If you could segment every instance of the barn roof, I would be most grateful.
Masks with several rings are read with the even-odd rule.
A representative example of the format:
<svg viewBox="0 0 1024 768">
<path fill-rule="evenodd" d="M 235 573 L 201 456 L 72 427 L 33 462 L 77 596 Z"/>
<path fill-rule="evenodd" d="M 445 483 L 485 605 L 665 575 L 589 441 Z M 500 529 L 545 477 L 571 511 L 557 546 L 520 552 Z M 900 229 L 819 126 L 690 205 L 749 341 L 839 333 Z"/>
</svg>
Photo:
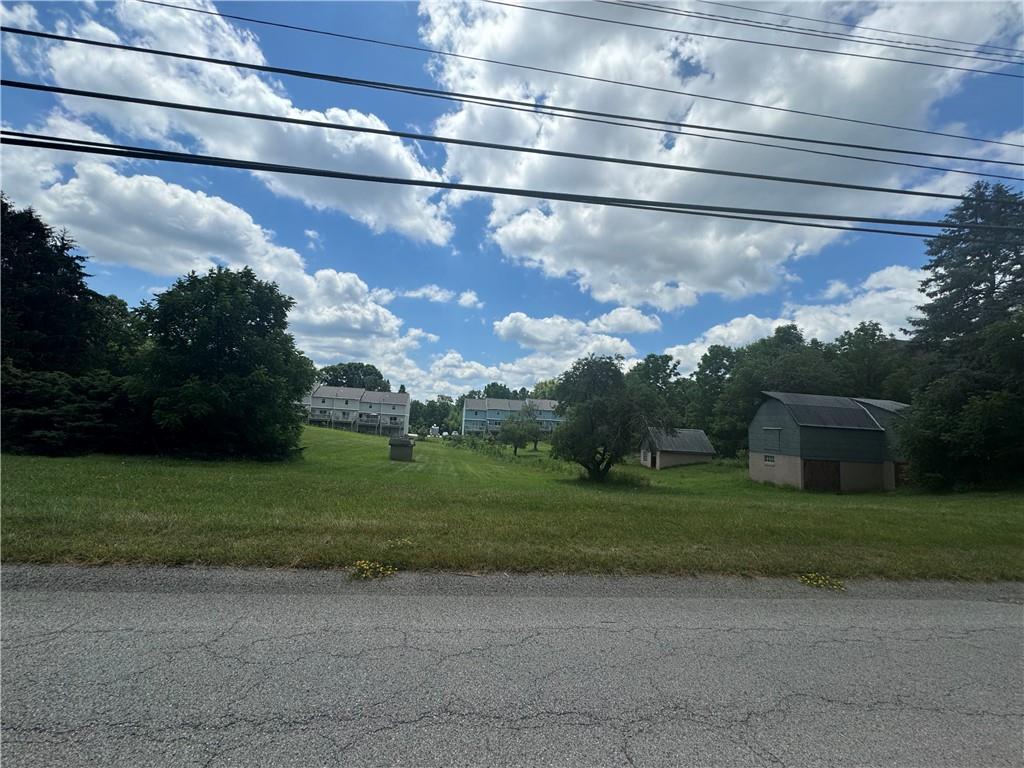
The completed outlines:
<svg viewBox="0 0 1024 768">
<path fill-rule="evenodd" d="M 684 429 L 662 430 L 653 428 L 649 430 L 650 441 L 656 450 L 689 453 L 714 455 L 715 451 L 709 439 L 703 430 L 695 429 Z"/>
<path fill-rule="evenodd" d="M 781 402 L 800 426 L 854 429 L 876 431 L 884 431 L 868 411 L 853 399 L 848 397 L 764 391 L 763 394 Z"/>
<path fill-rule="evenodd" d="M 909 404 L 903 403 L 898 401 L 857 397 L 852 399 L 859 403 L 875 407 L 881 410 L 887 411 L 894 414 L 899 414 L 905 409 L 909 407 Z"/>
</svg>

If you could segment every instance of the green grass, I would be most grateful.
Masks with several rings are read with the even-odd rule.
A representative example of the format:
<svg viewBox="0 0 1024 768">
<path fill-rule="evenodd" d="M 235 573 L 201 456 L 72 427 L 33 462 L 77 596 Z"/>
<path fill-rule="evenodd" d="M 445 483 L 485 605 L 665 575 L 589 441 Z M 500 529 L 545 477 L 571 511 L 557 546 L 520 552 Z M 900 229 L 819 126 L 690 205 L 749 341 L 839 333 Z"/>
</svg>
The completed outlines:
<svg viewBox="0 0 1024 768">
<path fill-rule="evenodd" d="M 338 567 L 364 558 L 408 569 L 693 573 L 698 572 L 786 575 L 814 572 L 839 577 L 945 578 L 981 580 L 1024 579 L 1024 493 L 825 495 L 757 485 L 737 463 L 722 463 L 654 472 L 632 464 L 612 471 L 621 480 L 602 486 L 579 481 L 575 470 L 526 449 L 513 461 L 420 440 L 414 463 L 388 462 L 386 440 L 310 427 L 305 433 L 303 457 L 283 463 L 213 462 L 114 456 L 55 458 L 3 456 L 2 555 L 5 562 L 144 563 Z"/>
</svg>

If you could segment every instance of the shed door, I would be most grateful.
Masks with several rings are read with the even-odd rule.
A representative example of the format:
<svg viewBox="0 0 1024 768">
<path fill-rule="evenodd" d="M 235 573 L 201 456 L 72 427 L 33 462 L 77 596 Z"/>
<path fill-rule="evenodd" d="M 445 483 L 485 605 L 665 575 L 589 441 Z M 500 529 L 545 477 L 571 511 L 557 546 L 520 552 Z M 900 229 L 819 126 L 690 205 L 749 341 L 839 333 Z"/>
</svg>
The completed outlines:
<svg viewBox="0 0 1024 768">
<path fill-rule="evenodd" d="M 803 486 L 805 490 L 840 492 L 840 465 L 839 461 L 815 460 L 803 460 Z"/>
</svg>

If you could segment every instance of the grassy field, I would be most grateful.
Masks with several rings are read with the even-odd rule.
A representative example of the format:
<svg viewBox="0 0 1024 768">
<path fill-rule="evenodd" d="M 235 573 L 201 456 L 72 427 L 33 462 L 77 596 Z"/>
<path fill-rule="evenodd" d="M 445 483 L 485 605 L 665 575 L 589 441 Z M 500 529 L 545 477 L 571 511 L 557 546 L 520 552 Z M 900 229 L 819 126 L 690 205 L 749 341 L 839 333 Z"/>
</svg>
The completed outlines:
<svg viewBox="0 0 1024 768">
<path fill-rule="evenodd" d="M 815 571 L 839 577 L 948 578 L 980 580 L 1024 578 L 1024 493 L 824 495 L 757 485 L 739 465 L 716 464 L 654 472 L 633 465 L 614 470 L 620 481 L 600 487 L 579 481 L 574 470 L 527 449 L 517 461 L 420 441 L 414 463 L 388 462 L 385 440 L 312 427 L 305 432 L 303 457 L 285 463 L 215 462 L 108 456 L 57 458 L 3 456 L 2 555 L 4 562 L 147 563 L 338 567 L 360 559 L 379 560 L 405 569 L 508 570 L 689 573 L 700 572 L 787 575 Z"/>
</svg>

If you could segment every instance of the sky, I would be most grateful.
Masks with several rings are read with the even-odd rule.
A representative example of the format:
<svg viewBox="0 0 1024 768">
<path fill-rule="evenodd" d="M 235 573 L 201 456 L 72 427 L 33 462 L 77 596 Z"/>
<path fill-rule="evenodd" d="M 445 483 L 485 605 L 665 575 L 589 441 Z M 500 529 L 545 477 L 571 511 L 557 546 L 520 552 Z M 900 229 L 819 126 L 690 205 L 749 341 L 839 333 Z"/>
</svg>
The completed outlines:
<svg viewBox="0 0 1024 768">
<path fill-rule="evenodd" d="M 4 146 L 0 158 L 3 190 L 18 207 L 32 205 L 50 225 L 67 228 L 88 260 L 91 287 L 137 304 L 164 290 L 188 270 L 247 265 L 295 299 L 289 330 L 318 366 L 352 360 L 372 363 L 419 399 L 466 392 L 495 379 L 516 388 L 556 376 L 582 354 L 617 354 L 631 361 L 650 353 L 673 355 L 687 374 L 710 344 L 744 345 L 791 321 L 826 342 L 867 319 L 898 335 L 924 298 L 919 291 L 927 244 L 915 239 L 467 193 L 92 156 Z M 170 0 L 177 4 L 661 88 L 1006 142 L 1024 144 L 1024 93 L 1020 79 L 763 46 L 592 21 L 479 2 L 213 2 Z M 247 70 L 3 34 L 3 72 L 7 78 L 293 117 L 658 162 L 962 195 L 973 177 L 569 120 Z M 269 162 L 417 179 L 707 204 L 923 219 L 940 219 L 954 201 L 640 168 L 281 124 L 4 88 L 0 118 L 8 129 Z M 665 120 L 1014 161 L 1024 160 L 1020 148 L 893 130 L 367 44 L 126 0 L 113 3 L 2 3 L 3 24 L 218 58 Z M 757 4 L 759 8 L 937 37 L 1024 48 L 1019 3 L 797 3 Z M 682 30 L 977 67 L 999 66 L 963 58 L 932 56 L 595 3 L 560 3 L 541 7 Z M 772 22 L 776 17 L 680 1 L 674 7 Z"/>
</svg>

